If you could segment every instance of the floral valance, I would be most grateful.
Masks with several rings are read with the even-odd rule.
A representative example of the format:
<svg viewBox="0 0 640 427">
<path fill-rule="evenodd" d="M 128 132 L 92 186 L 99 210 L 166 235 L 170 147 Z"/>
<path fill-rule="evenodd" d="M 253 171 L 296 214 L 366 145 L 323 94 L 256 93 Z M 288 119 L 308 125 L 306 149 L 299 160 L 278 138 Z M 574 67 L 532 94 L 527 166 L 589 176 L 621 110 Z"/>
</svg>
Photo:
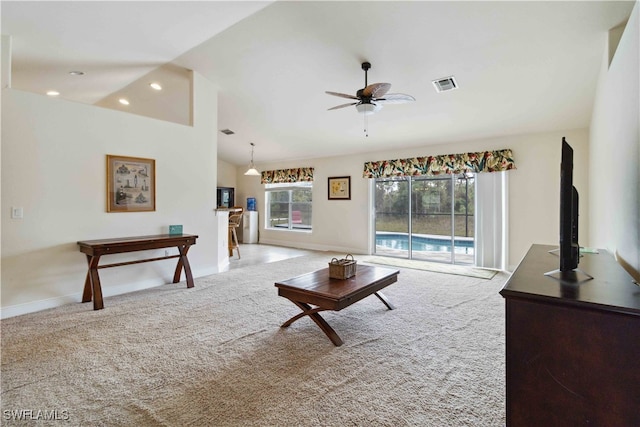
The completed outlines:
<svg viewBox="0 0 640 427">
<path fill-rule="evenodd" d="M 503 148 L 503 150 L 456 154 L 408 158 L 402 159 L 365 162 L 364 167 L 363 178 L 379 178 L 397 176 L 407 176 L 453 174 L 458 174 L 468 172 L 474 173 L 487 172 L 495 172 L 516 169 L 511 150 Z"/>
<path fill-rule="evenodd" d="M 297 168 L 276 170 L 264 171 L 261 174 L 261 184 L 284 183 L 291 183 L 305 181 L 313 181 L 314 167 L 307 167 L 305 168 Z"/>
</svg>

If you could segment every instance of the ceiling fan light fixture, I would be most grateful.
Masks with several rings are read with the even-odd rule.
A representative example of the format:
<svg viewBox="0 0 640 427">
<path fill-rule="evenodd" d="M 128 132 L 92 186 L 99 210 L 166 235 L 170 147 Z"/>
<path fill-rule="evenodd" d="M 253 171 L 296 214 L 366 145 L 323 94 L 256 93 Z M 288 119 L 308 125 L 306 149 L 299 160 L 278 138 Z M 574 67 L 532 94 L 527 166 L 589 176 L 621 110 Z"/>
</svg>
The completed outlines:
<svg viewBox="0 0 640 427">
<path fill-rule="evenodd" d="M 243 174 L 246 176 L 258 176 L 262 175 L 260 173 L 255 167 L 253 159 L 254 149 L 255 144 L 254 143 L 250 143 L 251 147 L 252 147 L 251 154 L 251 160 L 249 165 L 249 169 Z"/>
<path fill-rule="evenodd" d="M 360 103 L 356 105 L 357 112 L 366 115 L 371 115 L 380 110 L 382 107 L 381 105 L 370 103 Z"/>
<path fill-rule="evenodd" d="M 398 104 L 415 101 L 415 97 L 400 93 L 388 93 L 391 87 L 391 83 L 378 83 L 368 84 L 367 72 L 371 67 L 370 62 L 362 62 L 362 68 L 365 72 L 365 86 L 357 91 L 355 96 L 343 93 L 328 91 L 324 92 L 330 95 L 349 99 L 355 101 L 330 108 L 327 110 L 334 110 L 354 106 L 356 107 L 357 112 L 366 116 L 371 115 L 377 112 L 382 108 L 384 104 Z"/>
</svg>

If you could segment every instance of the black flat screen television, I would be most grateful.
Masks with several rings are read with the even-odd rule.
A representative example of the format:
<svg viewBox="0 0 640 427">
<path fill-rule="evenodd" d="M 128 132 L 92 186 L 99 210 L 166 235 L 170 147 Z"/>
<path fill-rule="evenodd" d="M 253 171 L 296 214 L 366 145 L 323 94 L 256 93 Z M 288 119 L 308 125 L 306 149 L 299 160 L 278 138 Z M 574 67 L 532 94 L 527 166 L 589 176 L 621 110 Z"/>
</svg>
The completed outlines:
<svg viewBox="0 0 640 427">
<path fill-rule="evenodd" d="M 560 261 L 560 272 L 566 272 L 571 271 L 577 268 L 579 261 L 578 224 L 578 219 L 579 199 L 577 190 L 573 185 L 573 150 L 563 136 L 562 141 L 561 176 L 560 177 L 560 243 L 559 251 Z"/>
</svg>

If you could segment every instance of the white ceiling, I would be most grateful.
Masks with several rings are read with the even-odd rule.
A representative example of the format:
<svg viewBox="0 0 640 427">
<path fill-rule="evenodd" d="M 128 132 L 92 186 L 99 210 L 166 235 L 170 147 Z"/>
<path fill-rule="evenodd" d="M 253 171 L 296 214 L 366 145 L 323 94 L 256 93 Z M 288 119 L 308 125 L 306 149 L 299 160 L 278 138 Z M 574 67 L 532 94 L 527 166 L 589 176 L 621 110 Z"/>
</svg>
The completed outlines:
<svg viewBox="0 0 640 427">
<path fill-rule="evenodd" d="M 258 2 L 237 1 L 45 2 L 1 2 L 2 33 L 12 37 L 12 87 L 40 93 L 55 87 L 65 99 L 92 104 L 124 88 L 156 68 L 169 62 L 196 71 L 219 86 L 218 128 L 234 130 L 235 136 L 218 135 L 219 158 L 238 165 L 249 163 L 250 141 L 255 143 L 255 162 L 321 157 L 525 133 L 588 127 L 608 30 L 624 21 L 633 9 L 634 1 L 504 2 L 462 1 Z M 368 82 L 391 82 L 391 91 L 414 95 L 415 103 L 387 106 L 368 118 L 369 137 L 364 137 L 364 120 L 352 107 L 331 111 L 326 109 L 349 101 L 323 93 L 328 90 L 353 94 L 364 85 L 363 61 L 371 61 Z M 435 93 L 431 80 L 454 75 L 460 88 L 452 92 Z M 80 80 L 67 74 L 77 68 L 87 73 Z"/>
</svg>

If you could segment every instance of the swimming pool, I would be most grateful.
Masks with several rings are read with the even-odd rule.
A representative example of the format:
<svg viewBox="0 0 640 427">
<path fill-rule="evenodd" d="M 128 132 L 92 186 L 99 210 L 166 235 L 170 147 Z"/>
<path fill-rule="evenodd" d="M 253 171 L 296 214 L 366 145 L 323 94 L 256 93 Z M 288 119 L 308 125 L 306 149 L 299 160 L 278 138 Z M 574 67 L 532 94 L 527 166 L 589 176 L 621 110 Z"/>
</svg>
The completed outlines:
<svg viewBox="0 0 640 427">
<path fill-rule="evenodd" d="M 412 251 L 438 252 L 451 252 L 451 239 L 443 238 L 412 235 Z M 390 249 L 408 251 L 408 234 L 403 234 L 385 233 L 383 234 L 376 234 L 376 246 L 386 249 Z M 455 253 L 474 255 L 474 240 L 466 240 L 455 239 Z"/>
</svg>

